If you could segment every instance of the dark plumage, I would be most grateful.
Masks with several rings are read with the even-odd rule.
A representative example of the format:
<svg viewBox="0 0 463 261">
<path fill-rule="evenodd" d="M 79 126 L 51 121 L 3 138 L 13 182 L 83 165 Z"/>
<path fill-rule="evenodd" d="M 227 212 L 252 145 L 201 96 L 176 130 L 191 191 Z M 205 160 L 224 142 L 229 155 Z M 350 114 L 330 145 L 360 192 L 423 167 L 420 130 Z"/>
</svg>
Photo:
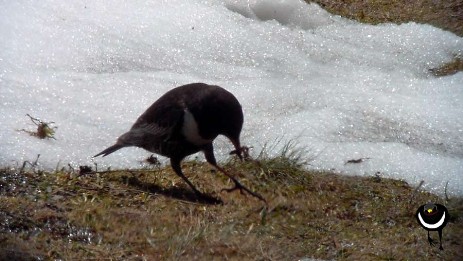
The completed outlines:
<svg viewBox="0 0 463 261">
<path fill-rule="evenodd" d="M 202 151 L 207 161 L 234 181 L 235 187 L 226 191 L 238 189 L 243 190 L 260 199 L 266 201 L 260 195 L 243 186 L 223 169 L 217 165 L 213 150 L 213 140 L 219 135 L 224 135 L 231 141 L 235 148 L 233 152 L 242 159 L 242 154 L 245 148 L 240 146 L 240 135 L 243 123 L 243 112 L 240 104 L 234 95 L 219 86 L 208 85 L 203 83 L 193 83 L 174 88 L 163 95 L 146 110 L 137 120 L 128 132 L 120 136 L 115 144 L 94 156 L 106 156 L 124 147 L 134 146 L 143 148 L 151 152 L 170 158 L 172 167 L 176 174 L 182 178 L 193 190 L 198 195 L 202 195 L 184 175 L 181 169 L 180 163 L 187 156 Z"/>
</svg>

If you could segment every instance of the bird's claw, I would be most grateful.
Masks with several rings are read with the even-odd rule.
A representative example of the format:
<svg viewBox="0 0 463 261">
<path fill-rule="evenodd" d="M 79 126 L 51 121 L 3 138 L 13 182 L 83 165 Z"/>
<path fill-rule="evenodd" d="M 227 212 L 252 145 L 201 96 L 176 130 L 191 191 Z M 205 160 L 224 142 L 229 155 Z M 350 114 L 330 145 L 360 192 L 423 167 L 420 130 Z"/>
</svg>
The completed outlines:
<svg viewBox="0 0 463 261">
<path fill-rule="evenodd" d="M 241 160 L 246 160 L 250 159 L 249 149 L 253 147 L 251 147 L 243 146 L 238 149 L 236 149 L 230 152 L 229 154 L 232 155 L 236 154 L 240 159 Z"/>
<path fill-rule="evenodd" d="M 243 185 L 236 181 L 234 181 L 235 185 L 233 187 L 229 188 L 225 188 L 221 190 L 221 192 L 225 191 L 229 193 L 239 189 L 241 194 L 244 195 L 245 195 L 244 191 L 245 191 L 255 198 L 257 198 L 267 204 L 267 201 L 260 195 L 243 186 Z"/>
</svg>

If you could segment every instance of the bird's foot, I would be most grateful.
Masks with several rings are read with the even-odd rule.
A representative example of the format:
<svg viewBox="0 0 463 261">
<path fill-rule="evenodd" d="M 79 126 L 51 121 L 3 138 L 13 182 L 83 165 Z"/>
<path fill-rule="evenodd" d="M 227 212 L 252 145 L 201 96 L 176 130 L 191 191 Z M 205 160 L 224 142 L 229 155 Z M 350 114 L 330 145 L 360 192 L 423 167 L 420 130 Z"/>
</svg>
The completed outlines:
<svg viewBox="0 0 463 261">
<path fill-rule="evenodd" d="M 428 237 L 428 240 L 430 244 L 430 246 L 434 246 L 436 245 L 436 241 L 434 240 L 430 237 Z M 443 250 L 442 243 L 441 241 L 440 244 L 439 249 L 442 250 Z"/>
<path fill-rule="evenodd" d="M 430 245 L 430 246 L 434 246 L 435 245 L 435 241 L 430 237 L 428 235 L 428 241 Z"/>
<path fill-rule="evenodd" d="M 234 150 L 229 153 L 231 155 L 236 155 L 242 160 L 249 160 L 251 158 L 249 152 L 250 148 L 253 148 L 251 147 L 243 146 L 238 149 Z"/>
<path fill-rule="evenodd" d="M 240 193 L 244 195 L 245 194 L 244 191 L 256 198 L 257 198 L 262 201 L 267 205 L 267 201 L 259 194 L 255 192 L 251 191 L 251 190 L 244 186 L 236 180 L 233 180 L 235 184 L 232 188 L 225 188 L 221 190 L 221 192 L 225 191 L 229 193 L 234 191 L 236 190 L 240 190 Z"/>
</svg>

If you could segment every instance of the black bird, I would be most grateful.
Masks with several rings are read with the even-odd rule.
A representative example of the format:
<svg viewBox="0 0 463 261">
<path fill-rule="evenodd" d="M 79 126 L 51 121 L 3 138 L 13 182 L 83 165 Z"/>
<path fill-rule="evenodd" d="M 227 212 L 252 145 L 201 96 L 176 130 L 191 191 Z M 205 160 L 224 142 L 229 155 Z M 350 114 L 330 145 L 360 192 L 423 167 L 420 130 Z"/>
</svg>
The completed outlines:
<svg viewBox="0 0 463 261">
<path fill-rule="evenodd" d="M 230 192 L 237 189 L 244 191 L 265 202 L 263 197 L 244 186 L 217 164 L 213 150 L 213 140 L 219 135 L 223 135 L 231 141 L 235 149 L 229 154 L 237 154 L 241 160 L 247 148 L 240 145 L 240 135 L 243 123 L 243 112 L 240 104 L 234 95 L 221 87 L 202 83 L 193 83 L 174 88 L 167 92 L 151 105 L 137 120 L 128 132 L 120 136 L 115 144 L 94 156 L 106 156 L 124 147 L 134 146 L 143 148 L 148 151 L 170 158 L 171 165 L 176 174 L 184 180 L 198 196 L 203 196 L 181 171 L 181 161 L 187 156 L 202 151 L 207 161 L 227 176 L 234 182 L 235 186 L 229 189 L 223 189 Z"/>
<path fill-rule="evenodd" d="M 440 204 L 429 203 L 419 207 L 415 215 L 419 223 L 422 227 L 428 231 L 428 241 L 431 246 L 435 245 L 434 244 L 434 240 L 430 236 L 429 231 L 438 231 L 440 245 L 439 249 L 443 251 L 442 242 L 442 231 L 445 226 L 449 220 L 449 213 L 446 207 Z"/>
</svg>

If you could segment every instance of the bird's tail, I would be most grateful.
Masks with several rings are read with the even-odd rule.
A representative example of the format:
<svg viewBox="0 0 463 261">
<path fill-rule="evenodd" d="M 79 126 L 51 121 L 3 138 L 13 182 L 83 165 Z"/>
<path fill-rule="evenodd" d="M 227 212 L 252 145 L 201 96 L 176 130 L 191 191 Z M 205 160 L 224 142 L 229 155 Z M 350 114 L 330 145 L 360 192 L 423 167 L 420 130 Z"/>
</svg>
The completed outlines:
<svg viewBox="0 0 463 261">
<path fill-rule="evenodd" d="M 94 156 L 92 157 L 99 157 L 97 156 L 103 155 L 103 157 L 104 157 L 124 147 L 125 147 L 125 146 L 118 143 L 115 144 L 107 148 L 101 152 L 97 154 Z"/>
</svg>

